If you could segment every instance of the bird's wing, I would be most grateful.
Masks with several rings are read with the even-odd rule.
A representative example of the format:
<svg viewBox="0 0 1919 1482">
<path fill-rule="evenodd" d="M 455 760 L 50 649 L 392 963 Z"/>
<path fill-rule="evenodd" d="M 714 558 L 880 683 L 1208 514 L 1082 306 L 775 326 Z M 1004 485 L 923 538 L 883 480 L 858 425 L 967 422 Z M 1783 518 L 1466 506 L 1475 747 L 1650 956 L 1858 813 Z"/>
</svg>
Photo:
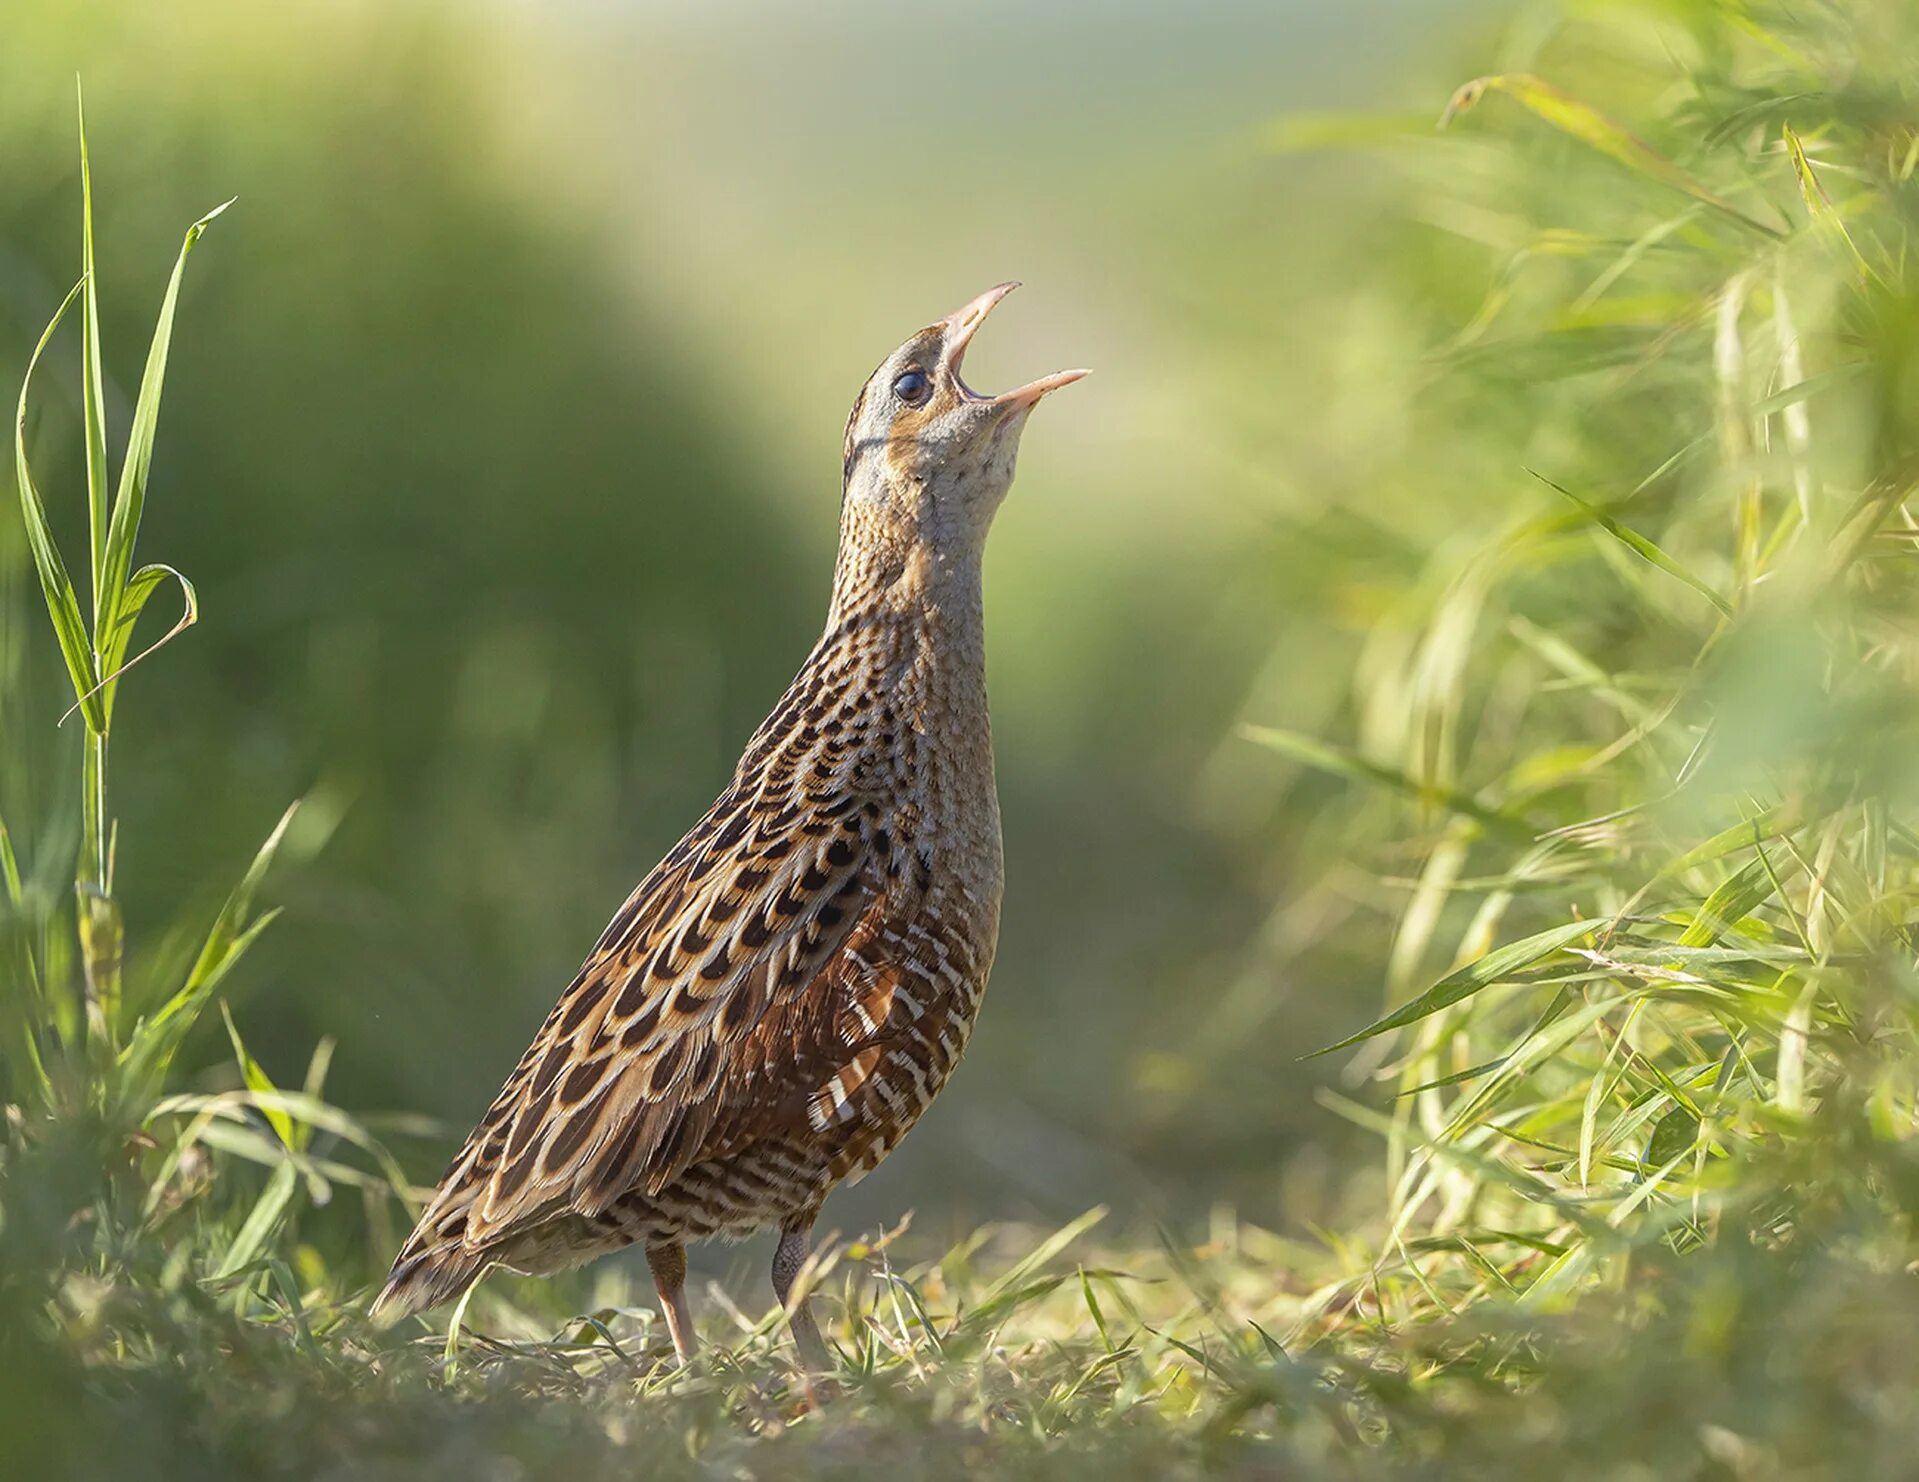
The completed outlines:
<svg viewBox="0 0 1919 1482">
<path fill-rule="evenodd" d="M 741 789 L 722 799 L 623 905 L 449 1171 L 410 1242 L 457 1243 L 472 1251 L 560 1213 L 596 1214 L 636 1187 L 656 1193 L 692 1164 L 783 1126 L 828 1125 L 876 1056 L 862 1054 L 880 1035 L 896 985 L 887 946 L 905 939 L 927 881 L 907 820 L 851 787 L 824 797 L 796 785 L 777 804 Z"/>
</svg>

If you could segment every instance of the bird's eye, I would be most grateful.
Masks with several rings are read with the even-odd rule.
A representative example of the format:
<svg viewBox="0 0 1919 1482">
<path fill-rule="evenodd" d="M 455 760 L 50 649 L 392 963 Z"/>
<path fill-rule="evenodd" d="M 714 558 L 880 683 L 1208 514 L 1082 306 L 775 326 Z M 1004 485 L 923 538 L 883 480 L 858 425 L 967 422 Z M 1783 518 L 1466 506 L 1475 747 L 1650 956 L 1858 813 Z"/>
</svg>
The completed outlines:
<svg viewBox="0 0 1919 1482">
<path fill-rule="evenodd" d="M 923 372 L 916 369 L 910 369 L 900 374 L 892 384 L 893 394 L 908 405 L 915 406 L 922 404 L 930 394 L 931 382 Z"/>
</svg>

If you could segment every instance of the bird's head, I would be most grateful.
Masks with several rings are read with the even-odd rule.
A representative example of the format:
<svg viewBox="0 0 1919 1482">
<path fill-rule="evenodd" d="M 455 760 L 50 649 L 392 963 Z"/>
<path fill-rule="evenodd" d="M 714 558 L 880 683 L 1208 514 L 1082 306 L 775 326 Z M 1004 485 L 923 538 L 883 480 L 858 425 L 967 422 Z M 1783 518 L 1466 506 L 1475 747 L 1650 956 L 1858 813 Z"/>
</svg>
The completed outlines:
<svg viewBox="0 0 1919 1482">
<path fill-rule="evenodd" d="M 950 315 L 915 334 L 881 363 L 862 389 L 847 424 L 844 448 L 845 529 L 888 544 L 917 545 L 943 560 L 979 552 L 993 514 L 1011 485 L 1021 432 L 1033 407 L 1047 394 L 1088 374 L 1083 368 L 1058 372 L 992 397 L 972 391 L 960 376 L 967 346 L 992 309 L 1018 285 L 1010 281 L 989 289 Z"/>
</svg>

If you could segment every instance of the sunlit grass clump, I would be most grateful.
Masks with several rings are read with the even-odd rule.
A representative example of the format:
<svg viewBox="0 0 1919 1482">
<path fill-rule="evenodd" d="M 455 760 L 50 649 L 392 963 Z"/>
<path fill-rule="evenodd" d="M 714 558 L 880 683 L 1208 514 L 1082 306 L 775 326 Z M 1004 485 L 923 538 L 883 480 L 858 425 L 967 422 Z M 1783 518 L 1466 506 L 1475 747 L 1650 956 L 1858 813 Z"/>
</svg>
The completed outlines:
<svg viewBox="0 0 1919 1482">
<path fill-rule="evenodd" d="M 1446 114 L 1454 129 L 1556 132 L 1542 153 L 1563 176 L 1470 168 L 1457 220 L 1498 254 L 1481 308 L 1434 352 L 1435 402 L 1456 414 L 1484 401 L 1529 421 L 1506 479 L 1515 518 L 1483 550 L 1446 549 L 1376 637 L 1357 686 L 1358 735 L 1350 751 L 1275 729 L 1250 732 L 1285 755 L 1398 798 L 1419 834 L 1394 842 L 1393 986 L 1433 957 L 1457 966 L 1333 1049 L 1356 1047 L 1355 1076 L 1391 1090 L 1390 1110 L 1347 1109 L 1386 1133 L 1393 1172 L 1390 1237 L 1443 1237 L 1465 1260 L 1390 1258 L 1376 1273 L 1410 1309 L 1452 1310 L 1498 1294 L 1544 1310 L 1592 1285 L 1626 1281 L 1636 1252 L 1707 1245 L 1732 1232 L 1785 1239 L 1800 1217 L 1780 1204 L 1809 1151 L 1903 1161 L 1915 1109 L 1912 904 L 1919 881 L 1919 840 L 1906 817 L 1915 779 L 1914 521 L 1905 507 L 1919 475 L 1908 239 L 1919 131 L 1858 65 L 1858 36 L 1828 18 L 1752 39 L 1702 27 L 1742 68 L 1690 76 L 1653 127 L 1674 138 L 1671 158 L 1583 99 L 1526 73 L 1483 78 L 1461 89 Z M 1454 469 L 1435 451 L 1436 496 Z M 1576 191 L 1579 228 L 1561 226 Z M 1595 159 L 1617 180 L 1589 181 Z"/>
<path fill-rule="evenodd" d="M 77 908 L 33 891 L 7 852 L 9 1141 L 0 1186 L 0 1357 L 22 1375 L 21 1453 L 104 1474 L 132 1441 L 190 1474 L 472 1475 L 476 1458 L 509 1458 L 530 1474 L 955 1475 L 1062 1468 L 1159 1477 L 1241 1466 L 1305 1476 L 1433 1475 L 1751 1476 L 1882 1475 L 1919 1449 L 1917 975 L 1919 748 L 1919 296 L 1912 285 L 1919 100 L 1903 68 L 1919 30 L 1905 5 L 1703 7 L 1670 0 L 1515 32 L 1496 71 L 1458 90 L 1441 131 L 1392 138 L 1393 203 L 1340 260 L 1350 277 L 1284 291 L 1360 295 L 1424 350 L 1404 444 L 1349 510 L 1386 543 L 1444 524 L 1383 595 L 1376 566 L 1353 563 L 1372 622 L 1337 733 L 1262 708 L 1239 730 L 1297 776 L 1287 813 L 1321 852 L 1291 917 L 1373 945 L 1381 1015 L 1332 1048 L 1342 1085 L 1325 1107 L 1377 1134 L 1378 1161 L 1347 1171 L 1373 1213 L 1309 1242 L 1250 1229 L 1227 1214 L 1150 1239 L 1093 1216 L 1055 1233 L 996 1228 L 942 1251 L 907 1230 L 829 1245 L 812 1275 L 842 1361 L 843 1397 L 807 1413 L 773 1312 L 716 1294 L 708 1357 L 676 1371 L 654 1314 L 616 1270 L 578 1286 L 496 1283 L 441 1325 L 376 1335 L 362 1314 L 407 1184 L 369 1128 L 323 1102 L 324 1049 L 299 1092 L 275 1087 L 240 1042 L 186 1036 L 251 938 L 265 851 L 178 982 L 124 937 L 114 905 L 105 741 L 134 616 L 171 572 L 131 564 L 175 298 L 170 288 L 117 495 L 108 503 L 90 227 L 80 286 L 93 620 L 67 580 L 19 444 L 21 504 L 85 730 Z M 185 1080 L 186 1046 L 228 1069 Z"/>
</svg>

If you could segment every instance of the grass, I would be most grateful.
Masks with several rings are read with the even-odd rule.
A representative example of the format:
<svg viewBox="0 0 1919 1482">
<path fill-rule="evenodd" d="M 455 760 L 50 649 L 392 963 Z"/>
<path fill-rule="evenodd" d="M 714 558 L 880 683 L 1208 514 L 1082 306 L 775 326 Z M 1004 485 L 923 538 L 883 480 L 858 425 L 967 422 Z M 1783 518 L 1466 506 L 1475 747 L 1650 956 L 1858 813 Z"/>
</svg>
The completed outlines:
<svg viewBox="0 0 1919 1482">
<path fill-rule="evenodd" d="M 1919 117 L 1899 64 L 1919 35 L 1904 5 L 1708 7 L 1664 0 L 1517 28 L 1506 70 L 1460 88 L 1436 137 L 1365 123 L 1352 137 L 1387 153 L 1393 200 L 1327 293 L 1364 293 L 1425 345 L 1404 448 L 1367 461 L 1341 512 L 1418 558 L 1388 592 L 1356 564 L 1347 595 L 1368 615 L 1337 733 L 1256 707 L 1231 744 L 1263 747 L 1315 870 L 1288 899 L 1287 958 L 1358 940 L 1385 984 L 1377 1018 L 1341 1041 L 1325 1110 L 1377 1135 L 1378 1163 L 1341 1172 L 1376 1198 L 1351 1228 L 1287 1240 L 1232 1217 L 1148 1238 L 1090 1215 L 1059 1231 L 988 1229 L 945 1251 L 905 1231 L 828 1244 L 813 1276 L 844 1363 L 845 1398 L 806 1414 L 774 1315 L 709 1294 L 706 1358 L 677 1373 L 646 1295 L 610 1269 L 583 1285 L 490 1283 L 468 1310 L 389 1335 L 368 1327 L 364 1301 L 414 1196 L 393 1153 L 422 1129 L 328 1106 L 324 1044 L 296 1091 L 272 1084 L 220 997 L 265 916 L 254 905 L 284 819 L 196 952 L 130 953 L 114 910 L 105 745 L 133 618 L 170 572 L 132 565 L 178 281 L 168 291 L 117 494 L 108 502 L 89 206 L 79 287 L 93 617 L 83 615 L 31 481 L 24 393 L 17 477 L 37 570 L 80 711 L 84 801 L 74 906 L 6 850 L 10 1133 L 0 1178 L 0 1417 L 25 1474 L 306 1475 L 1001 1475 L 1562 1476 L 1774 1477 L 1892 1473 L 1919 1443 L 1915 998 L 1915 790 L 1919 301 L 1910 282 Z M 226 1015 L 224 1074 L 182 1076 L 189 1029 L 217 1003 Z"/>
</svg>

